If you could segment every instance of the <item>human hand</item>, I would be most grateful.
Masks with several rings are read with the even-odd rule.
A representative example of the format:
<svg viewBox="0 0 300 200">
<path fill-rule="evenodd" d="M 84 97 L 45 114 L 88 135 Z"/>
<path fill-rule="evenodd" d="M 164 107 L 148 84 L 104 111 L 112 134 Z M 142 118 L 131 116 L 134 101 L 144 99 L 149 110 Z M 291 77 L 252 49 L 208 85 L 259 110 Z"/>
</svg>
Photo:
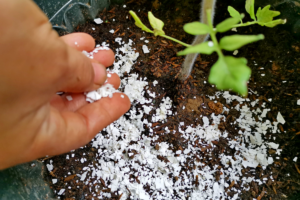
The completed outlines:
<svg viewBox="0 0 300 200">
<path fill-rule="evenodd" d="M 0 43 L 0 162 L 0 169 L 2 169 L 47 155 L 57 155 L 85 145 L 101 130 L 125 113 L 130 107 L 130 102 L 127 96 L 121 99 L 121 93 L 115 93 L 112 98 L 103 98 L 91 104 L 86 102 L 83 92 L 99 88 L 106 80 L 106 68 L 114 62 L 114 53 L 110 50 L 103 50 L 94 55 L 94 61 L 81 54 L 81 50 L 92 51 L 95 45 L 93 38 L 87 34 L 75 33 L 59 38 L 46 17 L 33 2 L 26 0 L 16 0 L 4 1 L 0 0 L 0 28 L 1 32 Z M 120 80 L 116 74 L 112 74 L 111 78 L 108 78 L 108 83 L 112 84 L 115 88 L 119 88 Z M 57 91 L 62 91 L 72 96 L 73 100 L 68 102 L 65 95 L 56 95 Z"/>
</svg>

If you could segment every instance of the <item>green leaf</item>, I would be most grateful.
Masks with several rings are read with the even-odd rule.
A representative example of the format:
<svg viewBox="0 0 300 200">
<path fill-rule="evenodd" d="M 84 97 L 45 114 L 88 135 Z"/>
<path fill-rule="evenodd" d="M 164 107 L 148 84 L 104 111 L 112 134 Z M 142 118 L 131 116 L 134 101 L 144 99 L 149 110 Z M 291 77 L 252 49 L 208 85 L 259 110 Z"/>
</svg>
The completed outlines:
<svg viewBox="0 0 300 200">
<path fill-rule="evenodd" d="M 286 22 L 286 20 L 281 19 L 273 20 L 273 18 L 281 14 L 280 13 L 279 11 L 274 11 L 270 10 L 270 5 L 268 5 L 263 8 L 264 9 L 259 8 L 256 15 L 257 17 L 258 24 L 262 26 L 273 27 L 280 24 L 285 24 Z"/>
<path fill-rule="evenodd" d="M 239 18 L 241 21 L 242 17 L 242 16 L 237 10 L 230 6 L 228 6 L 228 11 L 231 17 L 234 18 Z"/>
<path fill-rule="evenodd" d="M 232 51 L 236 50 L 245 45 L 260 40 L 264 39 L 264 35 L 260 34 L 258 35 L 237 35 L 227 36 L 223 37 L 220 41 L 220 48 L 225 50 Z"/>
<path fill-rule="evenodd" d="M 163 21 L 162 21 L 154 16 L 152 13 L 153 12 L 148 12 L 148 18 L 151 25 L 154 30 L 154 34 L 155 36 L 160 35 L 165 35 L 164 30 L 163 32 L 163 28 L 164 24 Z"/>
<path fill-rule="evenodd" d="M 257 21 L 262 23 L 266 23 L 272 21 L 274 17 L 278 16 L 279 14 L 280 16 L 280 12 L 278 11 L 274 11 L 270 10 L 270 5 L 265 6 L 262 10 L 260 6 L 259 8 L 256 15 L 257 17 Z"/>
<path fill-rule="evenodd" d="M 213 42 L 209 41 L 210 42 L 204 42 L 200 44 L 194 46 L 188 47 L 184 50 L 177 53 L 178 56 L 186 55 L 187 54 L 196 53 L 209 54 L 213 53 L 216 49 L 215 44 L 214 46 Z"/>
<path fill-rule="evenodd" d="M 188 23 L 183 26 L 185 32 L 186 32 L 192 35 L 202 35 L 207 34 L 211 31 L 210 30 L 209 26 L 203 23 L 197 22 L 190 22 L 192 23 Z"/>
<path fill-rule="evenodd" d="M 241 95 L 246 96 L 247 94 L 247 81 L 249 80 L 251 73 L 251 69 L 246 65 L 248 61 L 244 58 L 237 58 L 230 56 L 226 56 L 223 58 L 219 58 L 219 60 L 212 66 L 209 77 L 209 81 L 211 84 L 215 84 L 218 89 L 222 90 L 231 89 L 236 92 L 240 93 Z"/>
<path fill-rule="evenodd" d="M 216 26 L 217 32 L 225 32 L 233 28 L 234 25 L 238 24 L 238 23 L 240 20 L 240 18 L 229 18 L 225 20 L 220 23 Z"/>
<path fill-rule="evenodd" d="M 263 8 L 264 9 L 259 8 L 256 15 L 258 20 L 258 24 L 262 25 L 260 26 L 265 26 L 272 27 L 276 26 L 276 25 L 285 23 L 285 20 L 274 20 L 277 22 L 272 22 L 274 17 L 275 17 L 281 14 L 280 13 L 279 11 L 273 11 L 268 9 L 270 9 L 270 5 L 268 5 Z"/>
<path fill-rule="evenodd" d="M 248 13 L 249 13 L 251 18 L 256 21 L 255 14 L 255 8 L 254 6 L 255 0 L 246 0 L 246 3 L 245 8 Z"/>
<path fill-rule="evenodd" d="M 282 20 L 284 19 L 277 19 L 279 20 L 274 20 L 270 22 L 265 23 L 264 26 L 270 27 L 271 28 L 276 26 L 280 24 L 285 24 L 286 23 L 286 19 Z"/>
<path fill-rule="evenodd" d="M 140 19 L 136 14 L 135 12 L 131 11 L 129 11 L 129 12 L 134 19 L 135 21 L 135 25 L 142 29 L 143 30 L 150 33 L 153 33 L 153 31 L 152 31 L 142 23 Z"/>
</svg>

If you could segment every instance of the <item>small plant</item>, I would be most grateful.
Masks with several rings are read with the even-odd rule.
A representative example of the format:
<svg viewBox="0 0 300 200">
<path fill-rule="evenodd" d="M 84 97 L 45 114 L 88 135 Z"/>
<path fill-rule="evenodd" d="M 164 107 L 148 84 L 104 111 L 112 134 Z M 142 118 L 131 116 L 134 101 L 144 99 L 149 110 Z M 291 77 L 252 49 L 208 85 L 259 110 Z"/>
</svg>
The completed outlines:
<svg viewBox="0 0 300 200">
<path fill-rule="evenodd" d="M 246 5 L 245 7 L 247 12 L 253 20 L 252 22 L 243 23 L 242 19 L 245 16 L 230 6 L 228 7 L 228 11 L 231 17 L 225 20 L 213 27 L 211 16 L 211 11 L 209 8 L 206 12 L 208 21 L 208 24 L 197 22 L 192 22 L 184 25 L 184 31 L 193 35 L 202 35 L 209 34 L 212 41 L 208 41 L 197 45 L 192 46 L 169 36 L 167 36 L 163 30 L 164 23 L 153 15 L 151 12 L 148 12 L 148 18 L 153 30 L 151 30 L 143 24 L 136 14 L 132 10 L 130 13 L 134 19 L 136 25 L 146 32 L 152 33 L 156 36 L 160 36 L 174 41 L 187 47 L 185 50 L 178 52 L 178 56 L 194 53 L 211 54 L 215 51 L 219 57 L 216 63 L 212 66 L 208 80 L 211 84 L 215 84 L 218 89 L 223 90 L 230 89 L 241 94 L 241 95 L 246 96 L 248 92 L 247 89 L 247 81 L 250 79 L 251 71 L 247 64 L 247 60 L 244 58 L 236 58 L 232 56 L 225 56 L 221 50 L 234 51 L 245 45 L 265 38 L 262 34 L 256 35 L 240 35 L 224 36 L 219 43 L 215 35 L 219 32 L 222 33 L 232 29 L 233 28 L 258 24 L 262 26 L 273 27 L 277 25 L 286 23 L 286 20 L 279 19 L 273 20 L 274 17 L 279 16 L 281 12 L 269 10 L 270 5 L 264 7 L 263 9 L 259 8 L 256 14 L 254 12 L 254 0 L 246 0 Z"/>
<path fill-rule="evenodd" d="M 246 3 L 245 8 L 247 12 L 254 21 L 245 23 L 243 23 L 242 18 L 242 14 L 241 14 L 231 6 L 228 6 L 228 11 L 231 17 L 234 18 L 240 18 L 242 23 L 234 25 L 233 28 L 236 27 L 248 26 L 251 25 L 258 24 L 262 26 L 273 27 L 280 24 L 285 24 L 286 20 L 281 19 L 273 20 L 273 18 L 280 15 L 280 12 L 270 10 L 270 5 L 265 6 L 262 10 L 260 6 L 258 10 L 257 9 L 256 17 L 255 15 L 254 4 L 255 0 L 246 0 Z"/>
</svg>

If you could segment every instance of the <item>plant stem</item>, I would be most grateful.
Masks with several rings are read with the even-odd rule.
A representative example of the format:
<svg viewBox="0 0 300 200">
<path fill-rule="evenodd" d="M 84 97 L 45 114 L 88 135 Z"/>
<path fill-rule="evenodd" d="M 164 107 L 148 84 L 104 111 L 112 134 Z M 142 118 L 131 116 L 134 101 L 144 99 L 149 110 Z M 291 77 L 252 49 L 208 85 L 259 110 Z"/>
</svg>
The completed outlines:
<svg viewBox="0 0 300 200">
<path fill-rule="evenodd" d="M 208 24 L 211 30 L 210 31 L 210 35 L 213 42 L 213 44 L 216 48 L 216 51 L 219 57 L 222 58 L 224 57 L 222 53 L 221 49 L 218 43 L 216 36 L 216 32 L 213 27 L 212 23 L 211 14 L 211 10 L 209 9 L 205 12 L 207 12 L 207 18 Z"/>
<path fill-rule="evenodd" d="M 165 35 L 160 35 L 158 36 L 164 37 L 168 39 L 178 43 L 184 46 L 188 47 L 192 46 L 188 44 L 180 41 L 172 37 Z"/>
<path fill-rule="evenodd" d="M 241 27 L 252 25 L 257 24 L 257 21 L 252 21 L 254 22 L 241 23 L 233 26 L 232 28 Z"/>
</svg>

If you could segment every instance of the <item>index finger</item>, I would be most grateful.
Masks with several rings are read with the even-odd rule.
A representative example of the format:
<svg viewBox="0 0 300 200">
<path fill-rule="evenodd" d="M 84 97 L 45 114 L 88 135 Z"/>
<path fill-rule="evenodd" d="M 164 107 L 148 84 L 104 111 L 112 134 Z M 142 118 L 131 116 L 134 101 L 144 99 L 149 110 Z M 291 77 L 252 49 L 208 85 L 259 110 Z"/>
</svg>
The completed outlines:
<svg viewBox="0 0 300 200">
<path fill-rule="evenodd" d="M 67 45 L 76 49 L 79 51 L 87 51 L 89 52 L 93 50 L 95 46 L 95 41 L 92 36 L 88 35 L 90 34 L 82 33 L 73 33 L 60 37 Z"/>
<path fill-rule="evenodd" d="M 91 35 L 84 33 L 72 33 L 61 37 L 62 40 L 69 46 L 79 51 L 85 51 L 90 52 L 94 50 L 95 46 L 95 41 Z M 94 53 L 94 60 L 95 60 L 100 63 L 106 67 L 108 67 L 112 65 L 114 61 L 115 55 L 114 57 L 114 52 L 110 49 L 106 50 L 98 50 L 98 51 Z"/>
</svg>

